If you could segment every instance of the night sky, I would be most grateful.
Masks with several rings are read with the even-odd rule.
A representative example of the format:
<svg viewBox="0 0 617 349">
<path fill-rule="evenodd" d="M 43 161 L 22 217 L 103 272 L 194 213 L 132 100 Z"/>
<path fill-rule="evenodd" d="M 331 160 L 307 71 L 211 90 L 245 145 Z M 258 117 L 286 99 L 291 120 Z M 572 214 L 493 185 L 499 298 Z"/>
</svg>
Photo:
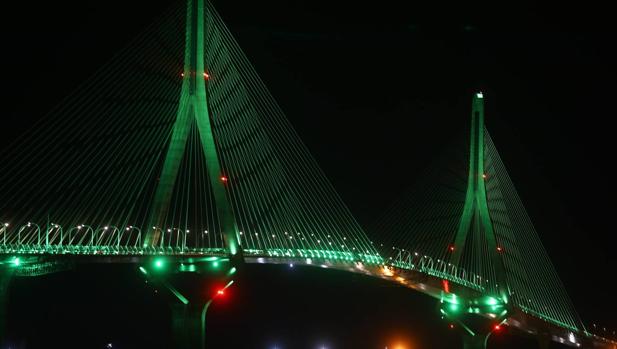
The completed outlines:
<svg viewBox="0 0 617 349">
<path fill-rule="evenodd" d="M 359 221 L 368 227 L 409 187 L 445 144 L 464 129 L 469 117 L 472 92 L 485 92 L 487 127 L 553 262 L 586 325 L 595 323 L 617 330 L 612 282 L 617 259 L 612 251 L 617 242 L 614 232 L 615 190 L 613 183 L 615 101 L 617 78 L 612 11 L 587 4 L 531 7 L 518 3 L 501 8 L 484 7 L 480 2 L 468 2 L 458 7 L 428 7 L 419 2 L 377 2 L 371 5 L 325 1 L 261 1 L 252 2 L 214 1 L 217 8 L 300 135 Z M 442 338 L 434 304 L 413 292 L 357 276 L 310 270 L 290 271 L 273 267 L 274 271 L 255 270 L 261 281 L 253 283 L 260 305 L 248 304 L 246 295 L 212 310 L 212 343 L 223 343 L 233 336 L 234 347 L 267 348 L 280 341 L 280 347 L 314 347 L 322 340 L 337 348 L 383 347 L 381 339 L 392 336 L 419 343 L 428 338 Z M 92 74 L 169 5 L 170 1 L 14 2 L 0 10 L 2 79 L 0 143 L 7 144 Z M 152 293 L 131 284 L 144 281 L 130 276 L 130 266 L 113 275 L 101 269 L 91 281 L 84 270 L 15 284 L 14 324 L 40 326 L 54 313 L 63 321 L 74 321 L 75 331 L 68 322 L 65 331 L 85 334 L 83 317 L 73 318 L 59 309 L 77 306 L 69 297 L 45 298 L 73 290 L 83 298 L 80 306 L 92 311 L 90 322 L 111 326 L 100 332 L 127 339 L 124 348 L 137 346 L 134 333 L 143 333 L 145 308 L 161 321 L 155 331 L 165 337 L 166 312 L 155 307 L 156 301 L 131 303 L 130 299 Z M 126 312 L 105 313 L 112 305 L 86 296 L 90 293 L 102 297 L 123 294 L 128 298 L 115 300 Z M 227 330 L 235 325 L 245 336 L 244 344 Z M 131 320 L 135 332 L 124 332 L 109 324 L 116 322 L 124 329 Z M 93 347 L 101 347 L 107 339 L 91 335 Z M 165 338 L 148 347 L 164 347 Z M 33 298 L 40 307 L 24 306 Z M 272 295 L 264 285 L 275 287 Z"/>
</svg>

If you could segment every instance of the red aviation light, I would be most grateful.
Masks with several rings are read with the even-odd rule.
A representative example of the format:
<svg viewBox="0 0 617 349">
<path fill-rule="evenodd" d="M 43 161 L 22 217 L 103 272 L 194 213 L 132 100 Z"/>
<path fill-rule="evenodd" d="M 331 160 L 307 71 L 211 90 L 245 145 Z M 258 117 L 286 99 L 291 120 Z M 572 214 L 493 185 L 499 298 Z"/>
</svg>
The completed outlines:
<svg viewBox="0 0 617 349">
<path fill-rule="evenodd" d="M 497 249 L 498 252 L 502 252 L 503 251 L 502 247 L 498 246 Z"/>
<path fill-rule="evenodd" d="M 209 80 L 210 76 L 208 73 L 204 72 L 204 74 L 203 75 L 206 80 Z"/>
<path fill-rule="evenodd" d="M 229 182 L 228 181 L 228 178 L 224 175 L 223 174 L 220 178 L 220 180 L 225 183 Z"/>
<path fill-rule="evenodd" d="M 455 250 L 455 246 L 454 245 L 450 245 L 448 248 L 449 251 L 452 252 Z"/>
<path fill-rule="evenodd" d="M 225 294 L 225 293 L 224 289 L 219 289 L 217 292 L 217 296 L 221 296 Z"/>
<path fill-rule="evenodd" d="M 498 324 L 497 324 L 493 327 L 494 331 L 499 331 L 501 330 L 501 326 Z"/>
<path fill-rule="evenodd" d="M 450 293 L 449 281 L 447 280 L 442 280 L 442 284 L 443 288 L 446 293 Z"/>
</svg>

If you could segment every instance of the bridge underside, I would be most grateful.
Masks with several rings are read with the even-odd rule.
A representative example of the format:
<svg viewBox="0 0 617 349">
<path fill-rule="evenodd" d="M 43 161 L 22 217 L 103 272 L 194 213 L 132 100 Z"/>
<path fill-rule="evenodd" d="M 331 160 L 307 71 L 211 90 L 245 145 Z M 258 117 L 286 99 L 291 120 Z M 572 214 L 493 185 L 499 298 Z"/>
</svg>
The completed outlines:
<svg viewBox="0 0 617 349">
<path fill-rule="evenodd" d="M 448 292 L 444 291 L 444 275 L 435 269 L 408 269 L 376 263 L 366 263 L 359 260 L 349 261 L 342 258 L 321 257 L 315 251 L 312 256 L 304 251 L 298 251 L 298 256 L 273 256 L 273 251 L 252 251 L 252 254 L 245 254 L 244 262 L 254 264 L 274 264 L 296 266 L 303 266 L 344 271 L 382 279 L 392 282 L 430 296 L 437 300 L 442 300 L 449 294 L 455 294 L 462 299 L 475 299 L 483 295 L 482 291 L 449 281 Z M 179 266 L 177 272 L 199 272 L 202 265 L 215 261 L 229 262 L 229 255 L 222 251 L 203 250 L 178 253 L 159 251 L 152 253 L 122 254 L 85 253 L 80 255 L 67 254 L 19 254 L 20 263 L 19 267 L 11 266 L 14 256 L 4 262 L 3 275 L 7 275 L 6 270 L 17 276 L 35 276 L 67 270 L 77 264 L 104 263 L 133 264 L 151 267 L 156 260 L 163 258 L 167 264 Z M 543 335 L 556 342 L 574 347 L 580 347 L 580 341 L 571 342 L 571 331 L 557 324 L 552 324 L 523 310 L 514 308 L 503 325 L 515 327 L 522 333 L 535 337 Z M 605 340 L 597 340 L 598 345 L 607 345 Z"/>
</svg>

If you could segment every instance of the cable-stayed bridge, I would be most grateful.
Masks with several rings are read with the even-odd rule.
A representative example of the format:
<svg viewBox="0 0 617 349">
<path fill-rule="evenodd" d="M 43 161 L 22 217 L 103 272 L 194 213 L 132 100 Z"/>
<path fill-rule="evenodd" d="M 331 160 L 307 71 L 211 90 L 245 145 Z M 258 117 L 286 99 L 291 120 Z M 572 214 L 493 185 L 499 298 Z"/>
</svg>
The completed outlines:
<svg viewBox="0 0 617 349">
<path fill-rule="evenodd" d="M 414 197 L 416 203 L 394 209 L 379 233 L 387 249 L 368 238 L 299 138 L 212 5 L 205 0 L 187 0 L 149 28 L 1 155 L 6 168 L 0 173 L 0 307 L 5 300 L 10 277 L 40 275 L 70 268 L 73 263 L 138 263 L 143 274 L 165 284 L 179 301 L 179 310 L 174 313 L 176 327 L 191 328 L 195 331 L 179 342 L 186 347 L 204 345 L 200 327 L 211 300 L 189 299 L 155 272 L 165 265 L 177 272 L 204 272 L 204 264 L 224 262 L 230 266 L 217 276 L 228 279 L 228 287 L 244 263 L 291 263 L 333 268 L 385 278 L 438 298 L 443 316 L 461 327 L 466 348 L 484 348 L 491 333 L 501 326 L 514 326 L 541 338 L 544 346 L 551 340 L 574 346 L 614 347 L 614 343 L 590 335 L 583 326 L 529 220 L 484 125 L 483 96 L 477 93 L 473 100 L 471 136 L 464 155 L 467 166 L 463 181 L 440 182 Z"/>
</svg>

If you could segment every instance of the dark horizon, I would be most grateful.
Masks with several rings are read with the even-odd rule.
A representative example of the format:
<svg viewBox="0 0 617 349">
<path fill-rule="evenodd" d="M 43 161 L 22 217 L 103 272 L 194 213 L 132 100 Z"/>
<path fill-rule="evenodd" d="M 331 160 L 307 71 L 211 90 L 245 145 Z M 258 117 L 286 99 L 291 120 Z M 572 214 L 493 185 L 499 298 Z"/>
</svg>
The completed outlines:
<svg viewBox="0 0 617 349">
<path fill-rule="evenodd" d="M 617 323 L 613 316 L 610 281 L 617 263 L 612 249 L 617 240 L 611 232 L 612 197 L 616 190 L 610 186 L 611 172 L 606 170 L 613 155 L 613 97 L 615 90 L 615 49 L 611 44 L 614 34 L 608 9 L 562 5 L 556 8 L 522 6 L 505 11 L 476 4 L 445 11 L 418 4 L 380 4 L 370 7 L 334 5 L 324 1 L 266 2 L 239 5 L 227 2 L 213 1 L 242 47 L 299 134 L 350 209 L 365 228 L 371 227 L 384 211 L 418 180 L 420 174 L 451 138 L 457 136 L 468 124 L 472 92 L 483 91 L 487 100 L 486 123 L 523 202 L 571 298 L 590 331 L 593 323 L 615 330 Z M 58 103 L 173 2 L 169 1 L 123 3 L 115 1 L 100 3 L 8 4 L 1 24 L 5 49 L 4 62 L 2 149 Z"/>
</svg>

